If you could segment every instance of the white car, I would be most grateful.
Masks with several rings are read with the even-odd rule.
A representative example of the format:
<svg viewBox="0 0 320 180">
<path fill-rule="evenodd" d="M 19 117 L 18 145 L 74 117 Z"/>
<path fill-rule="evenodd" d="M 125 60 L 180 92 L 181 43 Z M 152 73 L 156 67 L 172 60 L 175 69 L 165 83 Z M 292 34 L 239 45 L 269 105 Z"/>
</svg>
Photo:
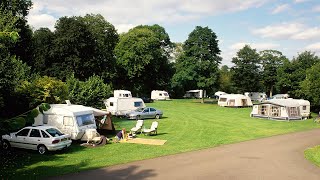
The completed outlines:
<svg viewBox="0 0 320 180">
<path fill-rule="evenodd" d="M 11 146 L 12 147 L 22 148 L 36 150 L 41 154 L 45 154 L 48 151 L 53 151 L 60 150 L 66 148 L 70 146 L 72 142 L 70 138 L 70 135 L 65 135 L 59 131 L 56 127 L 50 126 L 30 126 L 22 129 L 15 133 L 10 133 L 10 135 L 3 135 L 2 138 L 2 148 L 6 150 L 9 150 Z"/>
</svg>

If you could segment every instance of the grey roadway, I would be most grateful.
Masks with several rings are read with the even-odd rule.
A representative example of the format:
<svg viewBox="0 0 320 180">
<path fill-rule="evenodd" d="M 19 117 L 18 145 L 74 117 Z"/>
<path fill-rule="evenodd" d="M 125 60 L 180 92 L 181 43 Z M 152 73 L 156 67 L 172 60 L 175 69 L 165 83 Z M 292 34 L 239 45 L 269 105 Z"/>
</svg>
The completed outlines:
<svg viewBox="0 0 320 180">
<path fill-rule="evenodd" d="M 152 179 L 153 180 L 205 179 L 209 180 L 214 179 L 221 180 L 225 179 L 240 180 L 310 180 L 320 180 L 320 168 L 312 164 L 304 158 L 304 150 L 309 147 L 320 145 L 320 129 L 307 131 L 276 136 L 255 140 L 248 141 L 235 144 L 225 145 L 214 148 L 167 156 L 120 165 L 82 172 L 52 178 L 55 179 L 104 179 L 115 180 L 119 179 L 142 180 Z"/>
</svg>

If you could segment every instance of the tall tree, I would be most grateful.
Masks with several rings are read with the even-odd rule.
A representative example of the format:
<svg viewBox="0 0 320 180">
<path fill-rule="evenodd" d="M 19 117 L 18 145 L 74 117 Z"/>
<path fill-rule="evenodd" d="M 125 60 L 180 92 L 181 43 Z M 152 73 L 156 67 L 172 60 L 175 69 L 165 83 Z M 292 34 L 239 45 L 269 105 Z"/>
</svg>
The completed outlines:
<svg viewBox="0 0 320 180">
<path fill-rule="evenodd" d="M 219 90 L 220 90 L 224 92 L 230 93 L 234 92 L 233 83 L 231 77 L 232 79 L 232 73 L 229 67 L 225 65 L 220 68 L 220 73 L 219 86 Z"/>
<path fill-rule="evenodd" d="M 118 44 L 115 49 L 115 53 L 117 58 L 118 73 L 123 75 L 118 79 L 118 83 L 124 85 L 116 87 L 129 89 L 133 91 L 133 94 L 142 95 L 150 94 L 153 89 L 165 89 L 169 85 L 169 81 L 171 72 L 170 66 L 168 62 L 168 57 L 164 47 L 165 45 L 163 40 L 168 38 L 164 38 L 166 33 L 163 28 L 157 25 L 151 26 L 139 26 L 130 30 L 129 32 L 120 36 L 120 40 Z"/>
<path fill-rule="evenodd" d="M 260 52 L 260 56 L 262 67 L 262 77 L 261 77 L 264 88 L 268 93 L 269 91 L 269 97 L 271 97 L 273 93 L 274 87 L 277 81 L 277 69 L 282 66 L 285 60 L 287 60 L 287 59 L 280 51 L 272 50 L 265 50 Z"/>
<path fill-rule="evenodd" d="M 20 58 L 23 62 L 27 62 L 29 64 L 31 60 L 31 56 L 32 52 L 31 45 L 32 32 L 28 24 L 27 23 L 26 16 L 28 15 L 29 11 L 31 8 L 32 4 L 31 0 L 1 0 L 0 3 L 0 11 L 5 13 L 6 14 L 10 14 L 17 18 L 14 24 L 13 23 L 13 28 L 15 28 L 19 34 L 19 39 L 14 43 L 7 47 L 9 48 L 10 54 L 15 55 Z"/>
<path fill-rule="evenodd" d="M 313 108 L 315 110 L 319 111 L 320 109 L 320 95 L 319 97 L 320 91 L 320 62 L 317 63 L 310 68 L 306 70 L 306 78 L 300 83 L 301 91 L 301 95 L 302 97 L 307 99 L 310 101 Z"/>
<path fill-rule="evenodd" d="M 306 77 L 306 69 L 310 68 L 311 67 L 315 64 L 319 62 L 320 62 L 320 58 L 313 53 L 309 51 L 306 51 L 301 53 L 290 62 L 291 61 L 285 61 L 284 65 L 279 68 L 277 74 L 278 72 L 278 81 L 276 84 L 277 89 L 282 93 L 289 93 L 292 97 L 296 98 L 300 98 L 302 95 L 302 93 L 300 89 L 300 84 Z"/>
<path fill-rule="evenodd" d="M 237 56 L 232 59 L 232 61 L 235 65 L 232 69 L 233 73 L 232 75 L 232 79 L 234 83 L 234 85 L 237 89 L 238 93 L 251 92 L 258 92 L 260 89 L 260 74 L 259 59 L 259 55 L 256 50 L 257 49 L 252 49 L 249 45 L 245 45 L 244 47 L 237 52 Z"/>
<path fill-rule="evenodd" d="M 46 28 L 40 28 L 33 33 L 32 43 L 33 51 L 33 60 L 31 64 L 32 69 L 41 75 L 51 74 L 47 71 L 50 66 L 49 62 L 53 61 L 51 53 L 51 51 L 53 47 L 54 34 L 50 29 Z"/>
<path fill-rule="evenodd" d="M 179 86 L 183 89 L 192 88 L 203 89 L 201 90 L 212 91 L 218 85 L 219 77 L 219 72 L 218 66 L 221 61 L 220 50 L 218 46 L 218 42 L 216 34 L 208 27 L 195 26 L 197 27 L 190 33 L 188 38 L 185 42 L 183 46 L 184 54 L 180 56 L 176 63 L 176 72 L 173 77 L 173 86 Z"/>
</svg>

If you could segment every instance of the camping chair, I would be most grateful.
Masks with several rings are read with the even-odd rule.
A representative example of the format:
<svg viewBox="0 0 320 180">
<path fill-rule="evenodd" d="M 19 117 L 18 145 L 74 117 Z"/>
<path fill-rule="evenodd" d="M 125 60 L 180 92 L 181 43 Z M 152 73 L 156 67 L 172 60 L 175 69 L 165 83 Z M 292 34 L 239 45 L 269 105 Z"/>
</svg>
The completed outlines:
<svg viewBox="0 0 320 180">
<path fill-rule="evenodd" d="M 129 134 L 136 134 L 136 132 L 140 132 L 141 135 L 142 131 L 141 130 L 144 123 L 144 120 L 137 120 L 136 126 L 131 129 L 131 133 Z"/>
<path fill-rule="evenodd" d="M 158 123 L 159 122 L 155 121 L 154 122 L 153 121 L 150 129 L 144 129 L 143 132 L 145 135 L 151 135 L 152 133 L 157 134 Z"/>
</svg>

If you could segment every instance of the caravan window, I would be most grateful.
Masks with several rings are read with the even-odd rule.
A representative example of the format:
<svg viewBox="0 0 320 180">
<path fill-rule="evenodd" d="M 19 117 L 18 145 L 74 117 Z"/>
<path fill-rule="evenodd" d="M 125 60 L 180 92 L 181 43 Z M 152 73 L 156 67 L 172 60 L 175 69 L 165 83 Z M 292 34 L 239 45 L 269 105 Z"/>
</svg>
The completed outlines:
<svg viewBox="0 0 320 180">
<path fill-rule="evenodd" d="M 303 110 L 307 110 L 305 109 L 308 107 L 304 106 L 302 108 Z"/>
<path fill-rule="evenodd" d="M 220 98 L 220 100 L 218 101 L 222 102 L 226 102 L 227 100 L 227 98 Z"/>
<path fill-rule="evenodd" d="M 164 96 L 168 96 L 168 93 L 164 93 Z"/>
<path fill-rule="evenodd" d="M 159 96 L 162 96 L 161 92 L 160 94 L 159 92 Z"/>
<path fill-rule="evenodd" d="M 79 126 L 90 125 L 90 124 L 94 124 L 94 118 L 93 114 L 88 114 L 84 115 L 76 116 L 77 122 Z"/>
<path fill-rule="evenodd" d="M 142 102 L 140 101 L 138 102 L 134 102 L 134 107 L 141 107 L 142 106 Z"/>
<path fill-rule="evenodd" d="M 73 118 L 69 116 L 64 116 L 63 119 L 63 125 L 68 126 L 73 126 Z"/>
<path fill-rule="evenodd" d="M 113 106 L 113 102 L 110 102 L 110 106 Z"/>
</svg>

